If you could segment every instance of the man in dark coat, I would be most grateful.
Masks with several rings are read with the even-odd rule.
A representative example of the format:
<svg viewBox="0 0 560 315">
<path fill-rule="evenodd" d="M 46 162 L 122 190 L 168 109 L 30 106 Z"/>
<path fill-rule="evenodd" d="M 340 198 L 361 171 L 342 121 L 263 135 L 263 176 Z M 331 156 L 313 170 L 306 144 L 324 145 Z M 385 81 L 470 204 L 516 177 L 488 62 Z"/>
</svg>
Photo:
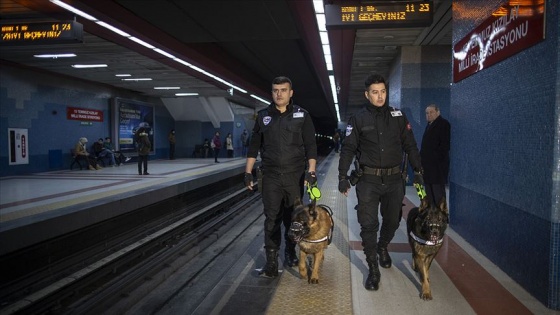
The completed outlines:
<svg viewBox="0 0 560 315">
<path fill-rule="evenodd" d="M 448 182 L 449 167 L 450 133 L 450 124 L 447 120 L 440 116 L 440 110 L 436 105 L 432 104 L 425 109 L 428 124 L 423 135 L 420 154 L 424 173 L 424 179 L 427 196 L 432 204 L 438 204 L 446 194 L 445 187 Z"/>
</svg>

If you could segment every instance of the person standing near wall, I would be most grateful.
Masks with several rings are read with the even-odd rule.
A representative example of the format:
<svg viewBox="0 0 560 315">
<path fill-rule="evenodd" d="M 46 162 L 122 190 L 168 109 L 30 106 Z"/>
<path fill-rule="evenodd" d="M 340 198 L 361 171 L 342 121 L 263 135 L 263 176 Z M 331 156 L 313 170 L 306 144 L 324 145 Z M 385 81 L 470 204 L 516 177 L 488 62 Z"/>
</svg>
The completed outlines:
<svg viewBox="0 0 560 315">
<path fill-rule="evenodd" d="M 218 160 L 218 156 L 221 149 L 222 144 L 219 131 L 216 131 L 211 143 L 212 148 L 213 148 L 215 160 L 215 163 L 220 163 Z"/>
<path fill-rule="evenodd" d="M 229 132 L 225 140 L 226 145 L 227 153 L 228 158 L 233 158 L 234 152 L 233 140 L 231 132 L 230 134 Z"/>
<path fill-rule="evenodd" d="M 420 154 L 423 168 L 424 168 L 424 179 L 426 192 L 428 199 L 431 204 L 439 204 L 442 198 L 446 196 L 445 186 L 448 182 L 448 178 L 450 161 L 449 157 L 450 143 L 450 131 L 451 127 L 449 122 L 441 116 L 439 108 L 434 104 L 429 104 L 425 111 L 428 124 L 423 135 Z"/>
<path fill-rule="evenodd" d="M 241 152 L 242 157 L 245 157 L 247 153 L 247 151 L 249 144 L 249 139 L 248 134 L 246 128 L 241 135 L 240 137 L 242 148 L 242 154 Z"/>
<path fill-rule="evenodd" d="M 335 152 L 336 153 L 340 152 L 339 151 L 340 141 L 340 135 L 338 131 L 339 130 L 336 130 L 334 135 L 333 136 L 333 141 Z"/>
<path fill-rule="evenodd" d="M 313 185 L 317 184 L 316 172 L 317 147 L 315 137 L 315 130 L 311 117 L 307 111 L 292 102 L 293 93 L 291 80 L 286 77 L 277 77 L 272 82 L 272 95 L 273 103 L 259 112 L 252 132 L 251 141 L 247 155 L 244 182 L 248 189 L 253 190 L 254 181 L 252 171 L 260 149 L 262 161 L 262 187 L 257 188 L 261 191 L 265 218 L 264 227 L 264 244 L 266 255 L 266 263 L 258 275 L 263 277 L 272 278 L 278 276 L 278 253 L 280 249 L 282 236 L 280 225 L 284 224 L 285 256 L 284 263 L 291 267 L 297 265 L 299 261 L 295 251 L 295 244 L 288 238 L 288 233 L 291 222 L 291 216 L 296 198 L 301 198 L 302 192 L 301 179 L 305 177 L 305 182 Z M 306 173 L 306 160 L 309 167 Z"/>
<path fill-rule="evenodd" d="M 151 149 L 151 143 L 145 130 L 142 128 L 137 131 L 137 138 L 136 136 L 138 155 L 138 171 L 139 175 L 150 175 L 147 170 L 148 168 L 148 156 Z M 143 166 L 143 171 L 142 169 Z"/>
<path fill-rule="evenodd" d="M 169 158 L 170 160 L 174 160 L 175 158 L 175 144 L 176 146 L 175 130 L 173 129 L 169 132 L 168 137 L 170 148 L 170 153 Z"/>
<path fill-rule="evenodd" d="M 365 79 L 365 96 L 368 101 L 363 109 L 349 119 L 342 148 L 340 153 L 338 190 L 346 196 L 351 186 L 347 174 L 354 157 L 359 163 L 362 174 L 356 184 L 356 191 L 358 202 L 356 207 L 358 221 L 361 228 L 360 234 L 364 252 L 369 269 L 369 274 L 364 285 L 367 290 L 378 290 L 380 279 L 378 264 L 385 268 L 390 268 L 392 263 L 387 247 L 399 226 L 404 195 L 401 173 L 401 164 L 403 151 L 409 155 L 409 160 L 414 170 L 414 183 L 423 184 L 422 175 L 422 166 L 416 142 L 410 125 L 404 113 L 391 107 L 386 104 L 387 90 L 385 79 L 381 75 L 373 74 Z M 379 227 L 379 208 L 381 208 L 382 223 L 378 242 L 377 237 Z"/>
</svg>

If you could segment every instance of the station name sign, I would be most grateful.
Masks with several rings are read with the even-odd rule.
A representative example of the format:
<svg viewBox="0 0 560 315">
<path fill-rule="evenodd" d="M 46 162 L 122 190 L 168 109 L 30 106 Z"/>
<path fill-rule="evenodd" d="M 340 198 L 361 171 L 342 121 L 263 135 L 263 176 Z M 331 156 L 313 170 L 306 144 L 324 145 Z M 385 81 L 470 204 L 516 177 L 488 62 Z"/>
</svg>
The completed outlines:
<svg viewBox="0 0 560 315">
<path fill-rule="evenodd" d="M 433 20 L 433 1 L 406 1 L 396 2 L 376 2 L 371 4 L 357 5 L 325 5 L 326 28 L 330 29 L 351 28 L 388 28 L 411 27 L 423 27 L 431 25 Z"/>
<path fill-rule="evenodd" d="M 54 22 L 31 22 L 3 23 L 1 25 L 1 39 L 0 44 L 3 45 L 41 44 L 70 43 L 83 42 L 83 25 L 75 21 L 58 21 Z"/>
<path fill-rule="evenodd" d="M 476 73 L 542 41 L 545 37 L 545 1 L 537 1 L 521 6 L 515 0 L 508 3 L 503 5 L 477 27 L 455 44 L 453 48 L 453 82 L 458 82 Z"/>
</svg>

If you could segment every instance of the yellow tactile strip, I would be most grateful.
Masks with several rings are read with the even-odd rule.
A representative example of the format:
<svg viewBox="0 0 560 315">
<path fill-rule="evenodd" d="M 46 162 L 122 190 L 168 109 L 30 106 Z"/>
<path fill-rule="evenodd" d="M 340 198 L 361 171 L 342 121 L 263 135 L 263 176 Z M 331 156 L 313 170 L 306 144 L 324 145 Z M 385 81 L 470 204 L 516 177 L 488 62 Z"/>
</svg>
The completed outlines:
<svg viewBox="0 0 560 315">
<path fill-rule="evenodd" d="M 338 183 L 337 174 L 338 160 L 331 155 L 332 161 L 326 177 L 323 179 L 323 183 L 319 183 L 321 187 L 322 197 L 318 203 L 328 205 L 333 210 L 335 226 L 332 242 L 326 251 L 325 258 L 319 276 L 319 284 L 308 284 L 306 279 L 301 279 L 297 267 L 289 268 L 285 266 L 274 295 L 267 310 L 267 314 L 296 314 L 300 315 L 309 314 L 352 314 L 352 297 L 351 284 L 350 257 L 347 220 L 346 197 L 338 193 Z"/>
</svg>

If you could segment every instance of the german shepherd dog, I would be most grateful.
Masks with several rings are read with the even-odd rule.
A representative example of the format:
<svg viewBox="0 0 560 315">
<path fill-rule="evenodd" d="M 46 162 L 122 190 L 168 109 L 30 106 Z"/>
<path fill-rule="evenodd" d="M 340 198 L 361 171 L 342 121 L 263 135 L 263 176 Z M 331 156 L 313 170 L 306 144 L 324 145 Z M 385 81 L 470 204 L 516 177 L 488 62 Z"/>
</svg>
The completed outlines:
<svg viewBox="0 0 560 315">
<path fill-rule="evenodd" d="M 294 209 L 291 226 L 288 235 L 291 240 L 299 245 L 300 253 L 298 268 L 299 268 L 299 273 L 302 279 L 307 279 L 310 284 L 319 284 L 319 270 L 324 258 L 324 251 L 332 241 L 332 235 L 334 227 L 334 222 L 332 218 L 332 211 L 327 205 L 316 205 L 316 199 L 309 204 L 304 206 L 298 197 L 294 204 Z M 311 276 L 309 277 L 307 266 L 307 255 L 312 255 L 313 257 Z"/>
<path fill-rule="evenodd" d="M 444 234 L 448 224 L 448 210 L 445 198 L 444 196 L 438 205 L 429 205 L 427 198 L 423 198 L 419 208 L 413 208 L 409 213 L 407 219 L 407 230 L 408 238 L 412 251 L 412 269 L 420 274 L 420 279 L 422 283 L 422 291 L 420 297 L 424 300 L 431 300 L 432 297 L 429 280 L 429 269 L 433 260 L 442 246 Z"/>
</svg>

